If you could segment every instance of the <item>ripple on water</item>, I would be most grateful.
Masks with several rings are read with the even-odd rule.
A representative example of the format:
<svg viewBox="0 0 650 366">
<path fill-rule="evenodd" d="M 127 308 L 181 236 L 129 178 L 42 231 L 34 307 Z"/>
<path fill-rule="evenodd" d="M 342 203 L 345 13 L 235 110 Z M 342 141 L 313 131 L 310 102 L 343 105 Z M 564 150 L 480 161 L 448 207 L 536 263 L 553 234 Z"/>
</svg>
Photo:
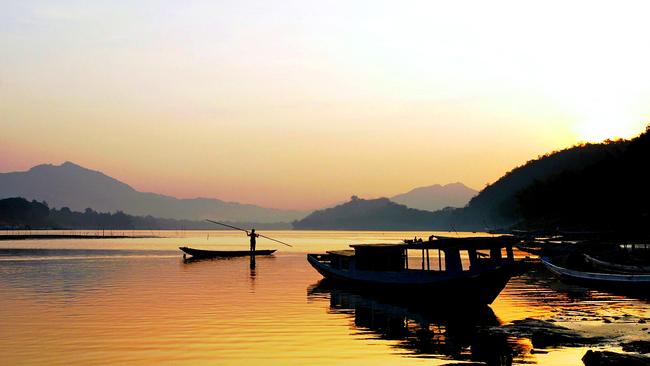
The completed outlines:
<svg viewBox="0 0 650 366">
<path fill-rule="evenodd" d="M 444 364 L 455 360 L 487 362 L 514 352 L 514 363 L 539 362 L 561 364 L 562 357 L 574 357 L 575 350 L 553 350 L 549 356 L 530 354 L 530 343 L 521 339 L 491 339 L 475 331 L 484 325 L 501 324 L 527 317 L 545 318 L 567 323 L 617 316 L 612 325 L 648 316 L 647 302 L 559 283 L 540 268 L 513 279 L 488 311 L 467 323 L 444 314 L 407 308 L 360 294 L 318 289 L 319 276 L 306 262 L 304 253 L 280 253 L 274 256 L 257 258 L 255 270 L 251 270 L 247 258 L 184 263 L 177 251 L 109 250 L 100 252 L 81 249 L 66 251 L 49 249 L 49 253 L 36 251 L 10 254 L 0 251 L 0 317 L 4 321 L 0 331 L 0 363 L 7 364 L 91 364 L 124 363 L 135 364 L 168 363 L 181 364 L 214 363 L 229 365 L 252 364 L 291 364 L 322 365 L 336 363 L 371 364 Z"/>
</svg>

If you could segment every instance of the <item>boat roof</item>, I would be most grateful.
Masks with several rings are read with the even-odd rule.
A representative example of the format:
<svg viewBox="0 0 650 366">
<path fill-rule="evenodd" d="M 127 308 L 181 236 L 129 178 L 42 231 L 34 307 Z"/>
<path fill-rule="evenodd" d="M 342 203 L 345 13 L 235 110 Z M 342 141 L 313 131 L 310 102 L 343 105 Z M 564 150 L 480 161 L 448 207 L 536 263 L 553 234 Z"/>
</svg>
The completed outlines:
<svg viewBox="0 0 650 366">
<path fill-rule="evenodd" d="M 334 250 L 332 251 L 327 251 L 326 253 L 333 255 L 343 256 L 350 257 L 354 256 L 355 254 L 354 250 Z"/>
<path fill-rule="evenodd" d="M 454 249 L 461 250 L 474 249 L 478 250 L 485 249 L 501 248 L 513 245 L 520 240 L 512 235 L 501 235 L 503 236 L 481 237 L 466 237 L 462 238 L 438 237 L 435 240 L 411 243 L 382 243 L 352 244 L 349 246 L 355 250 L 344 250 L 326 251 L 330 254 L 345 256 L 353 256 L 356 249 L 387 249 L 392 248 L 415 249 Z"/>
<path fill-rule="evenodd" d="M 465 237 L 461 238 L 441 237 L 436 238 L 436 240 L 411 243 L 405 244 L 410 249 L 457 249 L 461 250 L 472 249 L 487 249 L 500 248 L 512 245 L 520 241 L 519 239 L 510 235 L 500 235 L 502 236 L 484 237 Z"/>
<path fill-rule="evenodd" d="M 401 243 L 374 243 L 370 244 L 352 244 L 349 246 L 355 249 L 360 248 L 404 248 L 408 246 L 407 244 Z"/>
</svg>

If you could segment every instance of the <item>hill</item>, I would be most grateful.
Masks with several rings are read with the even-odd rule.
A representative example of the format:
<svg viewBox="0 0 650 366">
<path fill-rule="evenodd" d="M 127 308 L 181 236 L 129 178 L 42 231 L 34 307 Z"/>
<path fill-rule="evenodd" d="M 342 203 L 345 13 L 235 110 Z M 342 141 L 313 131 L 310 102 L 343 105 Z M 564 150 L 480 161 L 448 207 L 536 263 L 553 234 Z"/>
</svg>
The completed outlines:
<svg viewBox="0 0 650 366">
<path fill-rule="evenodd" d="M 411 208 L 430 211 L 434 211 L 442 209 L 446 207 L 463 207 L 467 205 L 471 198 L 479 192 L 458 182 L 445 185 L 438 184 L 429 186 L 416 188 L 408 192 L 391 197 L 390 200 L 397 203 L 405 205 Z"/>
<path fill-rule="evenodd" d="M 516 195 L 518 213 L 522 220 L 521 224 L 522 228 L 537 229 L 561 228 L 575 230 L 610 231 L 632 233 L 648 233 L 650 229 L 650 176 L 647 172 L 650 161 L 650 125 L 644 134 L 627 142 L 608 142 L 601 145 L 608 153 L 596 161 L 585 162 L 581 168 L 564 170 L 532 183 Z"/>
<path fill-rule="evenodd" d="M 45 201 L 52 207 L 68 207 L 72 210 L 81 211 L 89 207 L 102 212 L 114 212 L 121 211 L 134 215 L 150 215 L 162 218 L 197 220 L 208 218 L 239 222 L 248 221 L 263 223 L 288 222 L 304 217 L 308 212 L 274 209 L 207 198 L 183 199 L 153 193 L 139 192 L 128 185 L 102 173 L 85 168 L 70 162 L 58 166 L 48 164 L 36 166 L 24 172 L 0 173 L 0 198 L 17 197 L 24 197 L 30 200 Z"/>
<path fill-rule="evenodd" d="M 463 230 L 470 231 L 517 227 L 522 229 L 614 231 L 648 232 L 650 224 L 650 179 L 645 171 L 650 164 L 650 126 L 646 132 L 631 140 L 620 140 L 578 145 L 538 157 L 512 170 L 472 198 L 466 207 L 445 209 L 431 212 L 408 208 L 384 198 L 376 200 L 354 199 L 347 203 L 325 210 L 316 211 L 304 219 L 293 223 L 295 229 L 359 229 L 396 230 L 400 229 L 449 230 Z"/>
<path fill-rule="evenodd" d="M 467 207 L 456 213 L 459 227 L 480 227 L 497 228 L 508 227 L 523 220 L 520 193 L 535 184 L 551 180 L 560 175 L 575 174 L 589 167 L 610 159 L 614 159 L 622 154 L 630 144 L 626 139 L 595 144 L 585 144 L 550 153 L 528 162 L 507 173 L 495 182 L 489 185 L 470 201 Z M 615 194 L 615 192 L 607 192 L 607 194 Z"/>
<path fill-rule="evenodd" d="M 353 196 L 350 201 L 332 208 L 316 211 L 301 220 L 293 222 L 294 229 L 311 230 L 427 230 L 432 228 L 432 223 L 437 221 L 442 214 L 421 210 L 413 209 L 393 202 L 386 198 L 366 200 Z"/>
</svg>

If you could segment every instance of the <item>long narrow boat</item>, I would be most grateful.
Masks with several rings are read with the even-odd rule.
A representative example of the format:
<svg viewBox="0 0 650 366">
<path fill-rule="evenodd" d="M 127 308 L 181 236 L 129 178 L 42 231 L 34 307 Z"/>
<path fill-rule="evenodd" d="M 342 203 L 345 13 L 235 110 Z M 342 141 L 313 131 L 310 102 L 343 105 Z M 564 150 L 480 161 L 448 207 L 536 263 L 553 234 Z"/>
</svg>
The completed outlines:
<svg viewBox="0 0 650 366">
<path fill-rule="evenodd" d="M 543 257 L 541 260 L 545 267 L 554 274 L 562 278 L 584 282 L 603 285 L 610 285 L 641 286 L 643 287 L 650 286 L 650 274 L 621 274 L 594 272 L 590 272 L 571 269 L 563 267 L 557 264 L 552 263 L 551 259 L 547 257 Z"/>
<path fill-rule="evenodd" d="M 619 264 L 606 261 L 596 258 L 586 254 L 583 254 L 584 259 L 589 263 L 596 269 L 608 272 L 620 273 L 625 274 L 643 274 L 650 275 L 650 266 L 644 265 Z"/>
<path fill-rule="evenodd" d="M 433 299 L 442 303 L 469 304 L 491 304 L 515 272 L 515 265 L 511 238 L 456 239 L 458 238 L 435 240 L 410 244 L 361 244 L 351 245 L 353 250 L 330 251 L 325 254 L 307 254 L 307 260 L 320 274 L 331 281 L 365 290 L 415 297 L 424 301 Z M 408 249 L 426 252 L 430 249 L 437 249 L 444 253 L 444 268 L 432 269 L 422 259 L 422 269 L 408 269 Z M 460 250 L 466 250 L 469 258 L 469 266 L 461 261 Z M 502 257 L 502 249 L 505 249 L 506 256 Z M 489 254 L 478 251 L 486 250 Z"/>
<path fill-rule="evenodd" d="M 256 256 L 269 255 L 273 254 L 277 250 L 257 250 L 253 252 L 249 250 L 231 251 L 225 251 L 205 250 L 197 249 L 186 247 L 179 247 L 179 249 L 195 258 L 207 258 L 230 257 L 234 257 L 249 256 L 252 254 Z"/>
</svg>

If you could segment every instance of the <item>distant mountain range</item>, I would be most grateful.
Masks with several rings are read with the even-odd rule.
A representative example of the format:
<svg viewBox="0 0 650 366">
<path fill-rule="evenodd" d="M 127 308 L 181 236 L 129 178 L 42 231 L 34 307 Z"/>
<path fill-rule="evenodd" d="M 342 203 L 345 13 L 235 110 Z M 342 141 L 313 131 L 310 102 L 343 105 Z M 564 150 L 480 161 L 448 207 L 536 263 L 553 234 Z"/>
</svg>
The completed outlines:
<svg viewBox="0 0 650 366">
<path fill-rule="evenodd" d="M 416 188 L 408 192 L 391 197 L 390 200 L 397 203 L 405 205 L 411 208 L 430 211 L 434 211 L 449 207 L 464 207 L 469 202 L 471 198 L 477 195 L 478 191 L 470 188 L 459 182 L 445 185 L 438 184 L 429 186 Z"/>
<path fill-rule="evenodd" d="M 132 215 L 182 220 L 201 220 L 207 217 L 232 222 L 263 223 L 291 223 L 295 229 L 354 229 L 377 230 L 417 229 L 432 230 L 481 230 L 513 227 L 539 229 L 616 230 L 647 230 L 650 225 L 650 180 L 645 172 L 650 163 L 650 130 L 631 140 L 608 141 L 597 144 L 585 144 L 547 154 L 517 167 L 478 193 L 460 183 L 422 187 L 393 197 L 370 200 L 354 198 L 349 202 L 333 207 L 312 212 L 272 209 L 206 198 L 183 199 L 152 193 L 139 192 L 127 185 L 100 172 L 87 169 L 69 162 L 59 165 L 39 165 L 25 172 L 0 173 L 0 198 L 23 197 L 29 200 L 45 201 L 52 207 L 83 211 L 89 207 L 98 212 L 123 212 Z M 132 218 L 137 225 L 154 225 L 137 218 Z M 180 225 L 176 222 L 159 222 L 160 226 Z M 183 222 L 183 226 L 197 225 Z"/>
<path fill-rule="evenodd" d="M 149 215 L 159 218 L 182 220 L 199 220 L 210 218 L 233 222 L 240 222 L 264 224 L 287 223 L 304 218 L 311 211 L 286 210 L 267 208 L 210 198 L 180 199 L 160 194 L 137 191 L 127 184 L 101 173 L 70 162 L 66 162 L 60 165 L 43 164 L 22 172 L 0 173 L 0 198 L 20 197 L 46 203 L 52 208 L 60 208 L 67 207 L 73 211 L 83 211 L 88 207 L 97 212 L 114 212 L 121 211 L 127 214 L 139 216 Z M 409 192 L 395 196 L 395 200 L 412 207 L 433 210 L 448 206 L 464 206 L 476 192 L 460 183 L 417 188 Z"/>
<path fill-rule="evenodd" d="M 310 212 L 274 209 L 207 198 L 183 199 L 153 193 L 139 192 L 126 184 L 97 171 L 93 171 L 70 162 L 66 162 L 59 166 L 47 164 L 36 166 L 25 172 L 0 173 L 0 198 L 23 197 L 29 200 L 46 201 L 50 207 L 56 208 L 67 207 L 74 211 L 84 211 L 87 207 L 99 212 L 113 212 L 122 211 L 129 214 L 143 216 L 150 215 L 161 218 L 192 220 L 201 220 L 207 218 L 236 222 L 274 223 L 287 222 L 302 218 Z"/>
</svg>

